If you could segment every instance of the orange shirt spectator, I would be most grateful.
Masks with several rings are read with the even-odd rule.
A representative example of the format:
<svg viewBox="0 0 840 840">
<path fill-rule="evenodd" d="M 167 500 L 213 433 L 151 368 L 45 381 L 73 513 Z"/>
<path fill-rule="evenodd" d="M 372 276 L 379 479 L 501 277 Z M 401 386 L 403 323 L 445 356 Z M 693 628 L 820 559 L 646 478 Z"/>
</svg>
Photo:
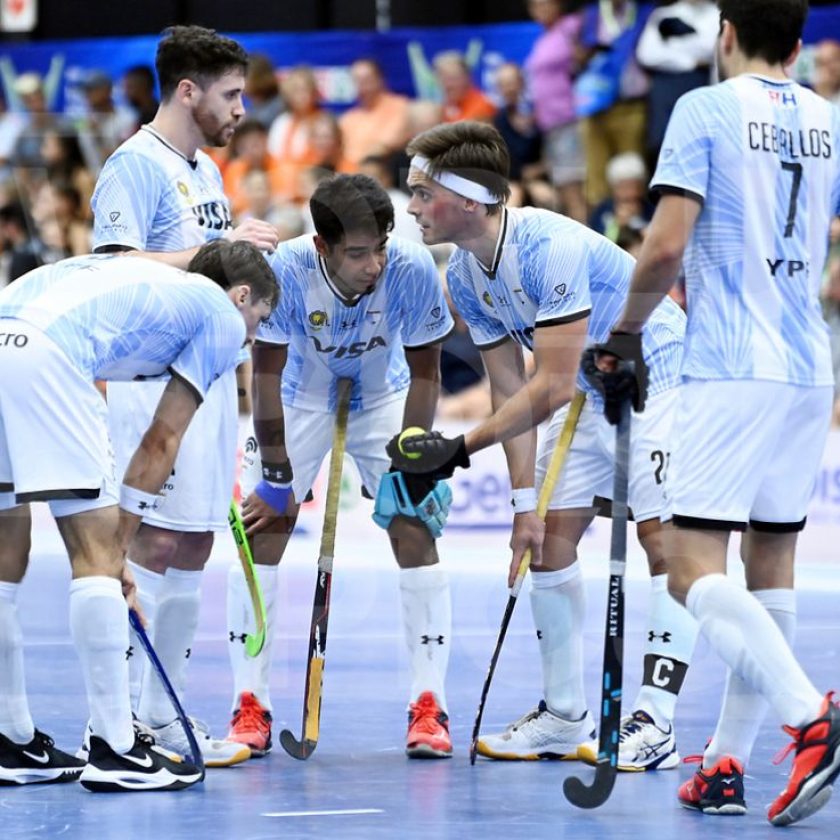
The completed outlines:
<svg viewBox="0 0 840 840">
<path fill-rule="evenodd" d="M 278 164 L 267 151 L 267 130 L 257 119 L 246 119 L 238 126 L 231 143 L 232 159 L 228 162 L 223 175 L 224 190 L 230 202 L 234 216 L 238 216 L 247 206 L 247 197 L 243 188 L 244 177 L 250 172 L 256 170 L 265 172 L 272 183 L 277 177 Z"/>
<path fill-rule="evenodd" d="M 454 122 L 465 119 L 487 121 L 492 120 L 497 110 L 493 102 L 478 89 L 473 82 L 469 67 L 461 54 L 456 51 L 446 51 L 435 57 L 433 64 L 443 95 L 443 118 L 445 122 Z"/>
<path fill-rule="evenodd" d="M 358 104 L 346 112 L 339 121 L 343 137 L 344 153 L 347 159 L 357 166 L 365 157 L 373 155 L 388 155 L 400 147 L 406 132 L 409 98 L 388 91 L 379 65 L 374 59 L 364 58 L 356 61 L 351 65 L 350 72 L 356 88 Z"/>
</svg>

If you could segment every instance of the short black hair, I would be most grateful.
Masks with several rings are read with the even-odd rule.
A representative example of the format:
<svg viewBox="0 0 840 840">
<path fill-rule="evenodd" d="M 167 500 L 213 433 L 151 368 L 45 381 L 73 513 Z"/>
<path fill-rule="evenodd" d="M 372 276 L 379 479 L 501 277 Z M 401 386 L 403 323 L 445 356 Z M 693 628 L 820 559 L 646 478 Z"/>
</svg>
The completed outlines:
<svg viewBox="0 0 840 840">
<path fill-rule="evenodd" d="M 198 26 L 174 26 L 165 30 L 158 45 L 155 62 L 160 86 L 161 98 L 165 101 L 171 97 L 181 80 L 188 78 L 203 89 L 226 73 L 238 68 L 245 72 L 248 64 L 247 52 L 236 41 L 218 34 L 213 30 Z"/>
<path fill-rule="evenodd" d="M 150 66 L 146 64 L 138 64 L 130 67 L 124 72 L 123 76 L 133 76 L 143 80 L 149 90 L 153 92 L 155 85 L 155 77 L 154 72 Z"/>
<path fill-rule="evenodd" d="M 394 225 L 394 209 L 388 194 L 378 182 L 368 176 L 360 174 L 341 174 L 321 181 L 313 193 L 309 203 L 311 214 L 316 232 L 331 246 L 338 244 L 348 232 L 364 230 L 383 236 L 390 232 Z"/>
<path fill-rule="evenodd" d="M 0 223 L 9 224 L 14 224 L 24 231 L 28 231 L 29 227 L 27 215 L 22 204 L 16 200 L 6 205 L 0 206 Z"/>
<path fill-rule="evenodd" d="M 280 288 L 269 265 L 257 247 L 246 241 L 231 241 L 219 238 L 202 246 L 188 264 L 187 271 L 204 275 L 226 290 L 241 284 L 251 287 L 252 299 L 270 301 L 273 310 L 279 300 Z"/>
<path fill-rule="evenodd" d="M 784 63 L 792 54 L 802 34 L 808 11 L 808 0 L 718 0 L 721 22 L 728 21 L 734 26 L 741 49 L 748 58 L 760 58 L 772 65 Z"/>
</svg>

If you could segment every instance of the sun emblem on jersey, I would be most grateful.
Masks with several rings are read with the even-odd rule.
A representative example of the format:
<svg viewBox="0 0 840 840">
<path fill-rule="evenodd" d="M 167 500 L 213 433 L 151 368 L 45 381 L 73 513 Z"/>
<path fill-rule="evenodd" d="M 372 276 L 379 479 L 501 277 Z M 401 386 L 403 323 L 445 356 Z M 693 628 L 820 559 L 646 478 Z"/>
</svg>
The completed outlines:
<svg viewBox="0 0 840 840">
<path fill-rule="evenodd" d="M 485 291 L 482 296 L 482 299 L 487 306 L 491 308 L 495 308 L 493 300 L 489 292 Z"/>
<path fill-rule="evenodd" d="M 319 329 L 328 323 L 327 315 L 325 311 L 318 310 L 310 313 L 308 319 L 311 326 L 316 329 Z"/>
<path fill-rule="evenodd" d="M 179 192 L 185 197 L 189 197 L 189 191 L 188 187 L 184 182 L 179 180 L 176 185 Z"/>
</svg>

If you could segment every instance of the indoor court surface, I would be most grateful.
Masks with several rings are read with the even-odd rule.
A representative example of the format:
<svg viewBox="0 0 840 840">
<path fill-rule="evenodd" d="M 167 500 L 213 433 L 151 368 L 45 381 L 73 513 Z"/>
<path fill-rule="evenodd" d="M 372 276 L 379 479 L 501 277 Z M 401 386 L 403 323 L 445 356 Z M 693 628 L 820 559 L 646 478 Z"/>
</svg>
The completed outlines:
<svg viewBox="0 0 840 840">
<path fill-rule="evenodd" d="M 696 765 L 658 773 L 620 774 L 610 800 L 597 811 L 578 811 L 563 798 L 562 781 L 571 772 L 591 779 L 592 769 L 573 762 L 468 762 L 468 742 L 480 691 L 506 600 L 507 530 L 450 532 L 440 541 L 441 558 L 452 574 L 454 637 L 449 671 L 448 697 L 455 754 L 451 760 L 408 761 L 403 752 L 409 672 L 403 643 L 396 570 L 384 535 L 343 537 L 339 518 L 319 746 L 307 762 L 292 760 L 276 742 L 282 727 L 299 734 L 307 638 L 318 545 L 318 522 L 305 522 L 307 534 L 294 537 L 281 575 L 273 685 L 275 747 L 271 755 L 232 768 L 209 770 L 204 784 L 180 793 L 91 794 L 77 784 L 0 789 L 1 838 L 158 838 L 167 840 L 289 838 L 506 838 L 674 838 L 700 840 L 711 836 L 744 840 L 781 835 L 765 820 L 765 808 L 783 786 L 790 760 L 775 768 L 770 759 L 789 741 L 773 720 L 763 727 L 745 786 L 749 813 L 743 817 L 705 817 L 678 807 L 675 788 Z M 29 694 L 36 725 L 54 736 L 59 746 L 75 752 L 87 718 L 82 683 L 68 631 L 67 602 L 68 568 L 52 525 L 39 513 L 32 563 L 21 596 Z M 231 688 L 225 637 L 224 593 L 227 564 L 237 559 L 228 535 L 222 535 L 206 572 L 200 630 L 191 657 L 190 685 L 185 699 L 188 712 L 210 723 L 214 735 L 226 732 Z M 837 607 L 840 575 L 835 568 L 802 560 L 799 578 L 799 625 L 796 648 L 820 689 L 840 688 L 840 612 Z M 535 706 L 541 695 L 537 651 L 525 583 L 485 710 L 483 732 L 500 728 Z M 725 673 L 701 638 L 678 707 L 678 743 L 682 756 L 699 751 L 712 733 Z M 587 634 L 587 687 L 591 705 L 598 705 L 607 562 L 583 544 L 589 603 Z M 645 572 L 632 537 L 633 556 L 628 570 L 624 697 L 632 703 L 640 676 L 641 625 L 647 597 Z M 822 812 L 789 830 L 802 837 L 840 837 L 840 794 Z"/>
</svg>

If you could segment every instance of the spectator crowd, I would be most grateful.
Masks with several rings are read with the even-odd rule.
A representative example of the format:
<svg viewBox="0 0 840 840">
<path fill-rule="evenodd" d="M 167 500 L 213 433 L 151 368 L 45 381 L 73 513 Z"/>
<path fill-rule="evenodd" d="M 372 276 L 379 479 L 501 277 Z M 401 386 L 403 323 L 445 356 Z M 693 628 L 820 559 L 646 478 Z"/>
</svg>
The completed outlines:
<svg viewBox="0 0 840 840">
<path fill-rule="evenodd" d="M 438 123 L 467 119 L 491 121 L 504 136 L 511 154 L 512 204 L 550 208 L 583 222 L 630 251 L 638 249 L 653 211 L 646 192 L 671 110 L 681 94 L 714 81 L 714 53 L 720 18 L 714 0 L 665 0 L 651 10 L 632 0 L 526 0 L 528 14 L 542 29 L 521 66 L 510 61 L 496 68 L 492 90 L 482 92 L 463 53 L 442 51 L 432 61 L 439 91 L 437 100 L 413 99 L 392 92 L 376 59 L 360 55 L 349 68 L 357 100 L 339 116 L 324 105 L 312 67 L 277 68 L 266 55 L 251 55 L 246 84 L 247 112 L 228 147 L 208 150 L 220 167 L 235 223 L 254 217 L 272 223 L 285 240 L 313 230 L 306 201 L 321 180 L 337 172 L 366 172 L 388 188 L 397 212 L 397 234 L 420 241 L 416 227 L 405 212 L 406 141 L 419 132 Z M 129 68 L 118 81 L 96 69 L 80 81 L 85 113 L 72 117 L 50 111 L 45 80 L 35 73 L 19 74 L 0 106 L 0 287 L 40 264 L 91 251 L 90 198 L 99 168 L 120 143 L 155 116 L 157 104 L 153 69 L 142 65 Z M 444 357 L 444 397 L 439 410 L 448 418 L 474 418 L 490 411 L 479 358 L 463 324 L 458 322 Z M 816 92 L 840 106 L 840 41 L 824 40 L 813 47 L 809 82 Z M 832 247 L 824 289 L 825 312 L 834 344 L 836 380 L 840 383 L 840 219 L 832 227 Z M 435 252 L 443 273 L 447 251 Z"/>
</svg>

